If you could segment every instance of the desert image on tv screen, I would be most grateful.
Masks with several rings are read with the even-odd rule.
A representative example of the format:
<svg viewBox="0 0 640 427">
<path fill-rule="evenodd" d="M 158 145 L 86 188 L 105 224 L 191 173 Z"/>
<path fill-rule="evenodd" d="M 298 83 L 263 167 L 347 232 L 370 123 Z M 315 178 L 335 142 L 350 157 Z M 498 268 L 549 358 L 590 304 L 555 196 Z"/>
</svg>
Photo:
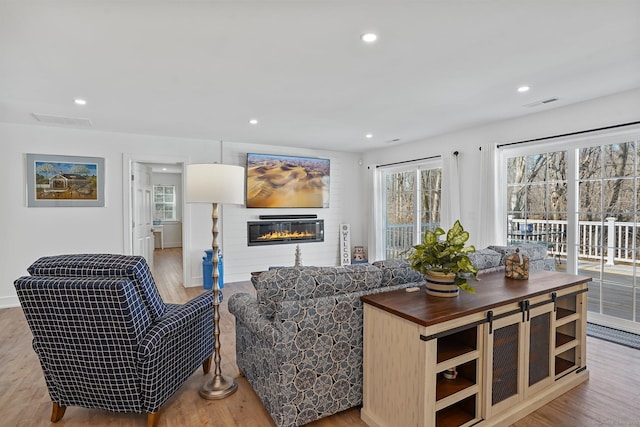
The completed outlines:
<svg viewBox="0 0 640 427">
<path fill-rule="evenodd" d="M 256 154 L 249 153 L 247 157 L 247 208 L 321 208 L 329 206 L 329 193 L 330 161 L 326 159 Z"/>
</svg>

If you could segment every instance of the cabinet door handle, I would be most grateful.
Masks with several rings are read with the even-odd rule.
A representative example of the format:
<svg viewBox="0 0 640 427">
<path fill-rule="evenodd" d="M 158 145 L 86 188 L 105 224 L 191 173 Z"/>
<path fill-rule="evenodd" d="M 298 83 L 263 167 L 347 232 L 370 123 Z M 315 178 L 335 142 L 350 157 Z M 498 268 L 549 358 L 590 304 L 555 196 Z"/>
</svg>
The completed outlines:
<svg viewBox="0 0 640 427">
<path fill-rule="evenodd" d="M 489 324 L 489 334 L 492 334 L 492 329 L 493 315 L 493 311 L 488 311 L 487 314 L 487 321 Z"/>
<path fill-rule="evenodd" d="M 557 310 L 557 294 L 556 292 L 552 292 L 551 294 L 551 298 L 553 302 L 554 306 L 553 310 L 554 312 L 554 314 Z"/>
</svg>

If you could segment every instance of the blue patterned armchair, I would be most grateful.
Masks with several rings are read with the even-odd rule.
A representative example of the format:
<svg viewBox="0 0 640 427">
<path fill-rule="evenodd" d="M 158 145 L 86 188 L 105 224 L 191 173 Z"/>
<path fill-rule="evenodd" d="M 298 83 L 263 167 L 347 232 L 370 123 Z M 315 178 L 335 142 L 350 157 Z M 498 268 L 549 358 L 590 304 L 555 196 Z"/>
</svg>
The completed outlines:
<svg viewBox="0 0 640 427">
<path fill-rule="evenodd" d="M 277 426 L 282 427 L 298 426 L 362 404 L 362 342 L 363 312 L 360 296 L 410 286 L 409 280 L 419 277 L 408 271 L 407 261 L 399 261 L 388 268 L 365 264 L 340 267 L 289 267 L 275 269 L 253 277 L 252 281 L 256 289 L 256 296 L 240 292 L 229 298 L 229 311 L 236 316 L 236 352 L 237 364 L 262 401 Z M 394 268 L 403 263 L 399 270 Z"/>
<path fill-rule="evenodd" d="M 19 278 L 14 283 L 24 313 L 33 335 L 33 347 L 39 358 L 53 405 L 51 421 L 56 422 L 61 419 L 67 406 L 78 406 L 118 412 L 147 413 L 147 426 L 156 425 L 161 407 L 200 365 L 208 373 L 213 351 L 213 318 L 211 293 L 205 293 L 182 305 L 165 304 L 159 294 L 144 258 L 135 256 L 113 255 L 63 255 L 40 258 L 27 269 L 31 275 Z"/>
</svg>

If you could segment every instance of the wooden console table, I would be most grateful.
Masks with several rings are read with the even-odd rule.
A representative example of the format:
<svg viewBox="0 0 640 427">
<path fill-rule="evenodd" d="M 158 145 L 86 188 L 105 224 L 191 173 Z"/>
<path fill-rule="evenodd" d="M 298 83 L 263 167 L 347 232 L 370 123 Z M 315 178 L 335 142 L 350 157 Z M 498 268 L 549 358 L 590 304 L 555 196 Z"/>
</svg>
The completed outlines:
<svg viewBox="0 0 640 427">
<path fill-rule="evenodd" d="M 364 392 L 361 419 L 371 427 L 508 425 L 588 379 L 586 367 L 586 295 L 589 277 L 554 272 L 540 271 L 531 273 L 528 280 L 507 279 L 502 272 L 483 275 L 480 281 L 472 283 L 477 290 L 474 295 L 463 292 L 456 298 L 433 297 L 426 294 L 423 286 L 416 293 L 402 290 L 363 296 L 364 308 Z M 453 368 L 458 372 L 455 379 L 446 379 L 442 373 Z"/>
</svg>

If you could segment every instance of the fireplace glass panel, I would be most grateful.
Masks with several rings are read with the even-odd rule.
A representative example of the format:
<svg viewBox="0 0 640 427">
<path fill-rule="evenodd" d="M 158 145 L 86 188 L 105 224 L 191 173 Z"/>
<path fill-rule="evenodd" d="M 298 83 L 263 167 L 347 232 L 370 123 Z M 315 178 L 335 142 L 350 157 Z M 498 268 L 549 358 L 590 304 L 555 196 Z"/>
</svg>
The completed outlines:
<svg viewBox="0 0 640 427">
<path fill-rule="evenodd" d="M 248 222 L 248 246 L 312 242 L 320 242 L 324 241 L 324 221 L 315 219 L 313 220 L 260 221 Z"/>
</svg>

